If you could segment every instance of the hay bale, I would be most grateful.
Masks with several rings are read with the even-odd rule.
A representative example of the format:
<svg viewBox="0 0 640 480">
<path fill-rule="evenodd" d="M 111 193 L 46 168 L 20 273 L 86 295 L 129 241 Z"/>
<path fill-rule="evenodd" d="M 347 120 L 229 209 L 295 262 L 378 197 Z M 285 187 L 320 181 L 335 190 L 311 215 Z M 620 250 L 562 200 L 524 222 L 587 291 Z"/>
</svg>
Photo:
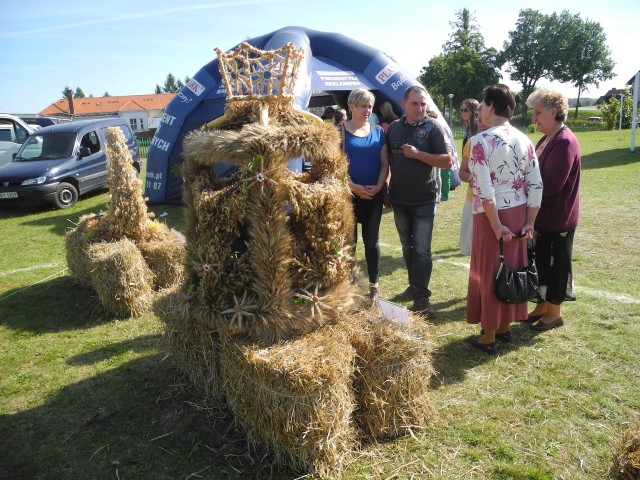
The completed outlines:
<svg viewBox="0 0 640 480">
<path fill-rule="evenodd" d="M 185 275 L 186 247 L 184 240 L 175 235 L 171 235 L 164 239 L 148 241 L 140 241 L 137 245 L 151 271 L 154 273 L 154 289 L 169 288 L 180 284 L 183 280 Z"/>
<path fill-rule="evenodd" d="M 612 464 L 609 470 L 607 478 L 611 480 L 631 480 L 640 478 L 640 419 L 632 426 L 624 431 L 622 435 L 615 443 L 615 452 Z"/>
<path fill-rule="evenodd" d="M 88 249 L 91 265 L 91 284 L 98 295 L 103 306 L 119 317 L 124 318 L 141 316 L 149 310 L 153 297 L 153 292 L 151 288 L 153 284 L 153 274 L 133 241 L 125 238 L 115 242 L 103 242 L 90 245 Z"/>
<path fill-rule="evenodd" d="M 92 266 L 88 251 L 89 243 L 86 238 L 85 232 L 78 228 L 76 228 L 67 232 L 65 236 L 66 256 L 66 261 L 73 279 L 77 283 L 83 286 L 91 287 L 91 272 Z"/>
<path fill-rule="evenodd" d="M 358 407 L 354 413 L 355 421 L 368 440 L 393 438 L 408 433 L 413 427 L 425 427 L 435 412 L 429 395 L 429 380 L 433 372 L 431 357 L 434 345 L 430 338 L 428 325 L 420 321 L 412 321 L 407 326 L 384 319 L 370 311 L 354 315 L 351 322 L 341 324 L 340 328 L 346 330 L 352 345 L 356 351 L 356 372 L 354 380 L 354 389 Z"/>
<path fill-rule="evenodd" d="M 223 336 L 220 360 L 221 374 L 228 404 L 238 425 L 247 433 L 250 442 L 261 445 L 274 456 L 275 462 L 297 471 L 311 472 L 322 477 L 338 473 L 355 444 L 356 432 L 351 420 L 354 403 L 351 381 L 353 373 L 355 351 L 348 343 L 344 334 L 327 327 L 291 341 L 279 343 L 268 348 L 260 348 L 256 345 Z"/>
<path fill-rule="evenodd" d="M 195 321 L 190 311 L 188 296 L 179 288 L 165 289 L 158 293 L 153 303 L 153 311 L 164 324 L 164 341 L 166 349 L 173 357 L 180 372 L 185 375 L 191 384 L 203 393 L 207 399 L 222 399 L 222 394 L 219 369 L 220 341 L 218 333 L 199 322 Z"/>
</svg>

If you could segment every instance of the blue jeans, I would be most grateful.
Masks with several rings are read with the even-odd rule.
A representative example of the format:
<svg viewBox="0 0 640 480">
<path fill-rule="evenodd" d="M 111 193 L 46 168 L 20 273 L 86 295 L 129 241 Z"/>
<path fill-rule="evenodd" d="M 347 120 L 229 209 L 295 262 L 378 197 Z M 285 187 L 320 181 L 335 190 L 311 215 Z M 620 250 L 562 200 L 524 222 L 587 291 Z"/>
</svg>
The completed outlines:
<svg viewBox="0 0 640 480">
<path fill-rule="evenodd" d="M 430 298 L 429 284 L 432 271 L 432 264 L 431 245 L 436 206 L 435 201 L 424 205 L 416 206 L 393 205 L 394 219 L 402 246 L 403 255 L 407 270 L 414 301 L 420 301 Z"/>
</svg>

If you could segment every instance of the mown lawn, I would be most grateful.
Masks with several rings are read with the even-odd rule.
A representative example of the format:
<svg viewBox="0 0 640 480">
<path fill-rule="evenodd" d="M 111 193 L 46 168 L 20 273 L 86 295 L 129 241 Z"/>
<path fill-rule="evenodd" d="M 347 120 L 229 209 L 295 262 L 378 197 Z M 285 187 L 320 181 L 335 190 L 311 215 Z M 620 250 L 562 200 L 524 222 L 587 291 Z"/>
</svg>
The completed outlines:
<svg viewBox="0 0 640 480">
<path fill-rule="evenodd" d="M 463 341 L 476 330 L 465 322 L 464 310 L 469 258 L 458 255 L 458 230 L 465 189 L 454 190 L 449 201 L 439 204 L 434 237 L 433 303 L 440 313 L 433 323 L 433 335 L 438 347 L 433 360 L 437 375 L 432 378 L 432 398 L 438 412 L 432 424 L 396 441 L 366 446 L 345 469 L 342 478 L 531 479 L 599 479 L 605 476 L 611 462 L 613 440 L 640 416 L 640 277 L 639 273 L 640 137 L 636 141 L 636 153 L 629 153 L 629 132 L 610 132 L 579 133 L 583 154 L 581 220 L 575 239 L 575 279 L 579 301 L 564 306 L 565 327 L 536 335 L 524 325 L 514 326 L 515 341 L 494 358 L 472 350 Z M 104 311 L 94 293 L 73 285 L 66 270 L 64 232 L 83 214 L 106 209 L 106 196 L 102 192 L 83 199 L 72 210 L 0 210 L 2 238 L 0 245 L 0 479 L 203 479 L 299 478 L 295 473 L 274 470 L 263 452 L 248 452 L 245 440 L 224 409 L 198 402 L 198 395 L 177 375 L 172 359 L 161 349 L 162 324 L 151 314 L 135 319 L 117 320 Z M 405 289 L 406 276 L 391 211 L 385 211 L 382 229 L 382 296 L 391 297 Z M 156 205 L 151 209 L 171 227 L 183 230 L 182 206 Z"/>
</svg>

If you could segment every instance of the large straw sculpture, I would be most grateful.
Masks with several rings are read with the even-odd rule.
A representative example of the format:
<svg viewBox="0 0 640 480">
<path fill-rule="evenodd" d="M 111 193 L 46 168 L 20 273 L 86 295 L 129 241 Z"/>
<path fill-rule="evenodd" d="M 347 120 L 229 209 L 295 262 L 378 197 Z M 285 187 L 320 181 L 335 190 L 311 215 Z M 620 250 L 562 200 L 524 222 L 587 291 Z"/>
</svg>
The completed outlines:
<svg viewBox="0 0 640 480">
<path fill-rule="evenodd" d="M 76 281 L 97 291 L 104 306 L 119 317 L 139 316 L 147 312 L 151 306 L 154 289 L 166 288 L 180 284 L 184 277 L 185 245 L 182 237 L 169 229 L 165 224 L 152 220 L 141 193 L 142 183 L 135 168 L 122 131 L 117 127 L 108 127 L 106 134 L 106 151 L 109 162 L 107 183 L 112 197 L 107 211 L 99 214 L 84 215 L 76 226 L 66 234 L 67 264 Z"/>
<path fill-rule="evenodd" d="M 610 467 L 607 478 L 610 480 L 635 480 L 640 478 L 640 420 L 624 431 L 620 438 L 615 442 L 615 451 L 613 461 Z"/>
<path fill-rule="evenodd" d="M 252 444 L 259 444 L 271 454 L 276 464 L 324 477 L 338 473 L 359 441 L 394 437 L 426 424 L 433 412 L 427 390 L 432 371 L 428 327 L 419 323 L 399 327 L 364 309 L 362 299 L 355 291 L 355 261 L 352 250 L 354 226 L 351 198 L 346 185 L 347 166 L 335 127 L 293 107 L 292 84 L 301 53 L 290 44 L 277 51 L 261 52 L 244 43 L 234 54 L 219 54 L 221 72 L 229 96 L 224 116 L 191 133 L 184 141 L 184 195 L 187 217 L 187 281 L 183 293 L 172 292 L 156 303 L 155 311 L 164 323 L 167 344 L 179 367 L 195 385 L 215 399 L 224 399 Z M 303 157 L 313 165 L 308 173 L 293 173 L 287 169 L 287 159 Z M 232 171 L 226 176 L 217 176 L 216 171 Z M 291 60 L 293 66 L 278 65 Z M 262 81 L 274 77 L 274 83 Z"/>
</svg>

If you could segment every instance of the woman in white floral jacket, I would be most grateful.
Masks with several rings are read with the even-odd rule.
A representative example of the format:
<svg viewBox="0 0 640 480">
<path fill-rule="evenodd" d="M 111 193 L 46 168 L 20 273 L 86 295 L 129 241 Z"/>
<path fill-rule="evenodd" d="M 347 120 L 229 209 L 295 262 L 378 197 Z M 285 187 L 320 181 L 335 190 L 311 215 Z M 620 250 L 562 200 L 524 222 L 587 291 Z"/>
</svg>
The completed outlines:
<svg viewBox="0 0 640 480">
<path fill-rule="evenodd" d="M 481 335 L 473 336 L 468 340 L 471 345 L 490 354 L 497 353 L 497 341 L 511 341 L 510 324 L 514 321 L 528 319 L 527 304 L 505 304 L 497 301 L 493 291 L 493 281 L 499 266 L 499 238 L 503 238 L 504 243 L 505 265 L 510 268 L 519 268 L 527 264 L 527 239 L 533 238 L 534 224 L 541 202 L 543 184 L 534 147 L 529 138 L 509 123 L 515 109 L 515 99 L 512 91 L 505 84 L 495 84 L 484 88 L 481 112 L 481 120 L 489 128 L 473 137 L 469 165 L 473 188 L 473 237 L 467 299 L 467 323 L 480 324 L 482 328 Z"/>
</svg>

